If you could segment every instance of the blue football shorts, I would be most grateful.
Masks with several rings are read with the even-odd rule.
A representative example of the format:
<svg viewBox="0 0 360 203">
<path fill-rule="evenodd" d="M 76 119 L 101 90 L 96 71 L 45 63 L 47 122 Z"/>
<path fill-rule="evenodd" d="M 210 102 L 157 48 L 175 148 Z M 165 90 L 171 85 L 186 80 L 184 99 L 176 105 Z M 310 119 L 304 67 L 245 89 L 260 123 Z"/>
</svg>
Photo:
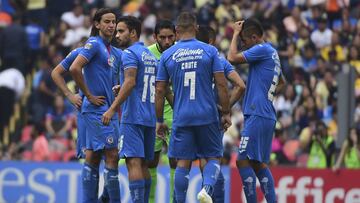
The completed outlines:
<svg viewBox="0 0 360 203">
<path fill-rule="evenodd" d="M 250 115 L 246 115 L 244 123 L 244 128 L 241 134 L 241 138 L 239 148 L 238 160 L 246 160 L 244 159 L 255 160 L 264 163 L 269 163 L 270 156 L 271 152 L 272 140 L 276 121 L 274 120 L 258 116 Z"/>
</svg>

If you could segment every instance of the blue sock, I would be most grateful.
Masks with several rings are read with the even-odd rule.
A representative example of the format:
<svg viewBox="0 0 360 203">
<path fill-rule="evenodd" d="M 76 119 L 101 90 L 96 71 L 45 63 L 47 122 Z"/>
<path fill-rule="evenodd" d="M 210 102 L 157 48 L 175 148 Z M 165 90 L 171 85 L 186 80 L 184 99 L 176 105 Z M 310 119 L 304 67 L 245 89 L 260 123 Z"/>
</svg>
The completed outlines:
<svg viewBox="0 0 360 203">
<path fill-rule="evenodd" d="M 245 192 L 246 199 L 248 203 L 255 203 L 257 202 L 256 189 L 256 178 L 255 173 L 251 167 L 243 167 L 238 169 L 242 180 L 244 192 Z"/>
<path fill-rule="evenodd" d="M 105 203 L 109 202 L 110 198 L 109 200 L 109 193 L 108 193 L 106 185 L 104 185 L 103 193 L 102 194 L 99 199 L 99 203 Z M 104 178 L 105 180 L 105 177 Z"/>
<path fill-rule="evenodd" d="M 186 195 L 188 187 L 189 181 L 189 169 L 181 167 L 177 167 L 175 171 L 175 190 L 176 202 L 179 203 L 185 203 L 186 199 Z"/>
<path fill-rule="evenodd" d="M 151 178 L 149 179 L 145 179 L 145 187 L 144 198 L 145 202 L 149 202 L 150 191 L 151 187 Z"/>
<path fill-rule="evenodd" d="M 218 176 L 218 178 L 214 186 L 214 191 L 212 197 L 214 203 L 223 203 L 225 201 L 224 196 L 224 189 L 225 191 L 224 184 L 224 177 L 220 169 L 220 172 Z"/>
<path fill-rule="evenodd" d="M 118 174 L 118 170 L 116 169 L 111 169 L 107 167 L 105 167 L 104 172 L 105 186 L 107 189 L 107 190 L 109 197 L 110 203 L 117 203 L 121 202 L 120 194 L 120 190 Z"/>
<path fill-rule="evenodd" d="M 270 168 L 266 168 L 262 169 L 256 174 L 260 182 L 261 189 L 268 203 L 275 203 L 276 201 L 276 195 L 275 191 L 274 180 L 270 170 L 268 169 Z"/>
<path fill-rule="evenodd" d="M 173 196 L 172 203 L 177 203 L 176 199 L 175 188 L 174 188 L 173 192 Z"/>
<path fill-rule="evenodd" d="M 99 173 L 99 169 L 90 165 L 91 164 L 85 163 L 84 164 L 82 171 L 82 177 L 83 197 L 83 201 L 84 203 L 93 202 L 97 202 L 98 200 L 98 193 Z"/>
<path fill-rule="evenodd" d="M 145 181 L 146 180 L 143 179 L 139 180 L 129 181 L 129 187 L 133 203 L 142 203 L 144 202 L 145 186 Z"/>
<path fill-rule="evenodd" d="M 213 191 L 215 183 L 216 183 L 220 170 L 220 165 L 219 160 L 209 160 L 205 166 L 203 172 L 203 177 L 204 181 L 203 182 L 203 186 L 208 194 L 211 196 L 212 196 Z"/>
</svg>

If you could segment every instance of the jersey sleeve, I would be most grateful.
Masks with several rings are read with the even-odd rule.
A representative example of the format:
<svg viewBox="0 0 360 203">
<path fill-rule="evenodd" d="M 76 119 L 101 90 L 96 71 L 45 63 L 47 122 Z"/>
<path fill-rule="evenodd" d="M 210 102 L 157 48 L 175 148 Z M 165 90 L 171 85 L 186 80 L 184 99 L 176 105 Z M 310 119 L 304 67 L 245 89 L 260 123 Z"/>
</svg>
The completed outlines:
<svg viewBox="0 0 360 203">
<path fill-rule="evenodd" d="M 78 56 L 80 48 L 78 48 L 74 50 L 69 53 L 66 57 L 66 58 L 61 61 L 60 64 L 64 70 L 69 71 L 71 65 L 77 56 Z"/>
<path fill-rule="evenodd" d="M 166 66 L 165 61 L 165 57 L 162 56 L 160 59 L 160 62 L 158 63 L 157 70 L 157 74 L 156 81 L 168 81 L 169 79 L 169 75 L 166 69 L 165 64 Z"/>
<path fill-rule="evenodd" d="M 264 45 L 258 44 L 243 52 L 242 53 L 248 63 L 257 62 L 255 61 L 262 60 L 265 56 L 266 58 L 266 49 Z"/>
<path fill-rule="evenodd" d="M 235 70 L 234 68 L 225 58 L 221 58 L 221 61 L 224 69 L 224 73 L 226 77 L 232 72 Z"/>
<path fill-rule="evenodd" d="M 122 53 L 122 57 L 121 55 L 122 61 L 121 59 L 122 63 L 122 66 L 125 71 L 126 69 L 131 67 L 132 68 L 138 68 L 138 62 L 139 62 L 136 55 L 130 50 L 129 49 L 125 49 Z"/>
<path fill-rule="evenodd" d="M 212 67 L 213 73 L 220 72 L 224 72 L 224 68 L 221 62 L 219 54 L 216 48 L 214 47 L 212 47 L 212 54 L 213 52 L 212 56 L 213 60 Z"/>
<path fill-rule="evenodd" d="M 96 55 L 98 47 L 99 47 L 98 41 L 95 39 L 89 39 L 84 46 L 84 48 L 80 51 L 79 55 L 81 55 L 87 59 L 89 61 Z"/>
</svg>

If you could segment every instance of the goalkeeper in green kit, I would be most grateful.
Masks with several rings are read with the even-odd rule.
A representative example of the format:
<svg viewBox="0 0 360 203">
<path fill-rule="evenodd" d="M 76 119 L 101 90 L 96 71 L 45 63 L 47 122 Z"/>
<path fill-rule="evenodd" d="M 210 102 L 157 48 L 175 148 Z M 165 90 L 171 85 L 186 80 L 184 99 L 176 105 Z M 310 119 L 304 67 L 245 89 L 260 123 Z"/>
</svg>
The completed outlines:
<svg viewBox="0 0 360 203">
<path fill-rule="evenodd" d="M 156 43 L 148 47 L 148 48 L 153 55 L 159 60 L 163 51 L 164 51 L 170 47 L 174 44 L 176 39 L 175 33 L 175 25 L 171 21 L 167 20 L 160 20 L 155 27 L 154 34 L 154 38 Z M 148 165 L 150 172 L 152 181 L 151 186 L 149 201 L 151 203 L 155 203 L 155 192 L 157 181 L 157 168 L 159 161 L 162 148 L 165 143 L 168 147 L 171 133 L 170 132 L 162 139 L 156 136 L 155 147 L 154 146 L 155 153 L 154 160 L 150 161 Z M 172 126 L 173 117 L 172 102 L 172 97 L 171 90 L 169 90 L 169 94 L 167 94 L 167 100 L 165 100 L 164 111 L 164 121 L 170 130 Z M 174 185 L 174 177 L 176 166 L 176 160 L 169 157 L 170 169 L 170 200 L 167 202 L 172 202 L 173 197 Z M 170 101 L 171 105 L 167 102 Z"/>
</svg>

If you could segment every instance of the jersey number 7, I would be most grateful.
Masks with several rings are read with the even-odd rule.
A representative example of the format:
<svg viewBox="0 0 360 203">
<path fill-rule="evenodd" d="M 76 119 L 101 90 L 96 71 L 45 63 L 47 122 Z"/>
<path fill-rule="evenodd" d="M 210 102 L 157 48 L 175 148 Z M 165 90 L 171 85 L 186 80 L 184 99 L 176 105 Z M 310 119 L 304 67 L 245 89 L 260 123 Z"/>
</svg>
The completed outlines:
<svg viewBox="0 0 360 203">
<path fill-rule="evenodd" d="M 194 71 L 190 71 L 192 72 L 185 72 L 184 79 L 184 86 L 186 87 L 190 86 L 190 100 L 195 100 L 195 95 L 196 79 L 196 72 Z"/>
</svg>

